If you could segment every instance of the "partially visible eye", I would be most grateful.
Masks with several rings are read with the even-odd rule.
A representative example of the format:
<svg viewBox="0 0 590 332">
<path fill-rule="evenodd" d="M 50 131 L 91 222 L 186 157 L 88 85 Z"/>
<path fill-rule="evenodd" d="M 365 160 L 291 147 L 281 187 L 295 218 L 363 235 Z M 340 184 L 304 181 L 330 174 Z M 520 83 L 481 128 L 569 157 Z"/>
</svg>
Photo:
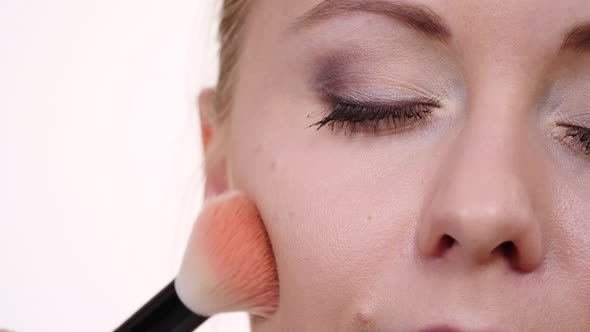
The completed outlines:
<svg viewBox="0 0 590 332">
<path fill-rule="evenodd" d="M 590 158 L 590 129 L 574 125 L 560 124 L 565 129 L 558 137 L 562 143 L 571 148 L 575 152 L 580 154 L 586 157 Z"/>
<path fill-rule="evenodd" d="M 333 131 L 343 131 L 344 135 L 366 134 L 379 135 L 387 133 L 404 131 L 412 129 L 428 120 L 435 108 L 441 108 L 440 102 L 433 99 L 418 98 L 385 103 L 370 103 L 346 100 L 336 97 L 332 97 L 333 102 L 332 111 L 323 119 L 309 126 L 311 127 L 316 126 L 318 130 L 326 125 Z"/>
</svg>

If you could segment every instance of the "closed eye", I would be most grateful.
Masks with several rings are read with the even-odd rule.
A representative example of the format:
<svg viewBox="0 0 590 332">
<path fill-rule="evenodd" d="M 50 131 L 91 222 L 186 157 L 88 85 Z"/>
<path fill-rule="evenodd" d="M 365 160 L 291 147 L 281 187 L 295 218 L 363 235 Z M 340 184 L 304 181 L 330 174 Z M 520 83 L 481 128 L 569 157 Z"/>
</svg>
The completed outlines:
<svg viewBox="0 0 590 332">
<path fill-rule="evenodd" d="M 434 99 L 421 98 L 407 99 L 384 103 L 369 103 L 356 101 L 352 101 L 332 96 L 331 98 L 333 102 L 330 113 L 320 121 L 315 122 L 309 127 L 317 127 L 318 130 L 326 126 L 330 128 L 332 132 L 342 132 L 346 135 L 366 134 L 378 136 L 388 133 L 397 133 L 411 129 L 426 122 L 430 117 L 435 109 L 441 107 L 440 102 Z"/>
</svg>

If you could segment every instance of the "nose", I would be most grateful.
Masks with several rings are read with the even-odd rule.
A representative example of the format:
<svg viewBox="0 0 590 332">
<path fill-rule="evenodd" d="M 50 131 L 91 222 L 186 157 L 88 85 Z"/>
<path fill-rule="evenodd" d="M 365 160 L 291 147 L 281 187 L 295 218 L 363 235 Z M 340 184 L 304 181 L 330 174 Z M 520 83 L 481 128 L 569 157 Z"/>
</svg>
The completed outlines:
<svg viewBox="0 0 590 332">
<path fill-rule="evenodd" d="M 536 197 L 542 189 L 538 187 L 539 179 L 539 171 L 535 169 L 532 152 L 526 150 L 527 140 L 516 130 L 512 131 L 502 127 L 481 129 L 472 126 L 465 128 L 459 136 L 439 171 L 430 194 L 417 229 L 417 243 L 419 251 L 426 258 L 446 258 L 450 262 L 460 262 L 471 266 L 503 261 L 512 269 L 524 272 L 535 270 L 543 263 L 544 253 L 540 220 L 535 216 Z"/>
</svg>

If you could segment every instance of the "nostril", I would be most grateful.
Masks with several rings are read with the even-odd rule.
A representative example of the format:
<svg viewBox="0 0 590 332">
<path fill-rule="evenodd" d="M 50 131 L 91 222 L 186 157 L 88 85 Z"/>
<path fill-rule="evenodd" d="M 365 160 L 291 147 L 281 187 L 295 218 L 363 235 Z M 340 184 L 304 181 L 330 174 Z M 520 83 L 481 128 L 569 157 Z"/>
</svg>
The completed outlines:
<svg viewBox="0 0 590 332">
<path fill-rule="evenodd" d="M 455 244 L 456 240 L 452 237 L 446 234 L 441 237 L 441 238 L 436 249 L 435 255 L 437 256 L 441 256 L 448 250 L 452 248 Z"/>
<path fill-rule="evenodd" d="M 516 247 L 512 241 L 507 241 L 500 244 L 499 247 L 500 252 L 507 258 L 511 258 L 515 257 L 516 253 Z"/>
<path fill-rule="evenodd" d="M 516 266 L 518 262 L 517 263 L 518 258 L 518 254 L 516 245 L 511 241 L 507 241 L 502 243 L 493 251 L 496 251 L 500 253 L 503 257 L 505 257 L 512 266 Z"/>
<path fill-rule="evenodd" d="M 444 250 L 449 249 L 454 245 L 455 241 L 455 239 L 454 238 L 450 236 L 445 234 L 442 238 L 441 241 L 441 248 L 442 246 Z"/>
</svg>

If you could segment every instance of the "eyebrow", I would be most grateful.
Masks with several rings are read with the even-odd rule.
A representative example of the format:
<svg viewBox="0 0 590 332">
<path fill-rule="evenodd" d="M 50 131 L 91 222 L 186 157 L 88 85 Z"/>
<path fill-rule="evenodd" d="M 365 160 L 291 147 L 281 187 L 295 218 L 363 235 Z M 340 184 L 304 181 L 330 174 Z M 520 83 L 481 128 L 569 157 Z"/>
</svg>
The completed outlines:
<svg viewBox="0 0 590 332">
<path fill-rule="evenodd" d="M 390 17 L 398 21 L 430 38 L 445 42 L 449 40 L 451 35 L 450 31 L 444 24 L 442 18 L 426 6 L 406 3 L 401 1 L 371 0 L 366 1 L 358 0 L 325 0 L 307 12 L 297 19 L 289 30 L 297 32 L 309 28 L 319 23 L 335 17 L 353 13 L 371 13 L 383 15 Z"/>
<path fill-rule="evenodd" d="M 573 50 L 578 52 L 583 51 L 590 51 L 590 21 L 575 25 L 566 35 L 561 47 L 561 51 Z"/>
</svg>

